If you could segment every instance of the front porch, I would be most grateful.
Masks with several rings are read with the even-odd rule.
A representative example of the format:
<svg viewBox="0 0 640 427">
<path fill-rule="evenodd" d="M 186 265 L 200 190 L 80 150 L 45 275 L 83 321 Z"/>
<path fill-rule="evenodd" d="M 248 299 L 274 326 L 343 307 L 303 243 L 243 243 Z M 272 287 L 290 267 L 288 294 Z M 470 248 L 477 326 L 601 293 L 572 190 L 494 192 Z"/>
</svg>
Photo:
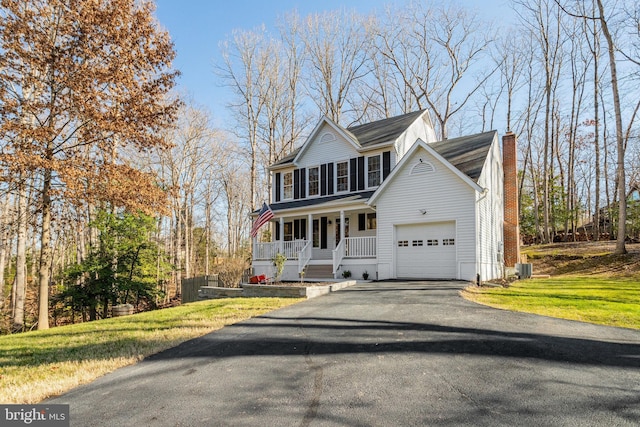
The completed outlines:
<svg viewBox="0 0 640 427">
<path fill-rule="evenodd" d="M 345 270 L 350 271 L 353 278 L 359 279 L 365 271 L 370 275 L 375 270 L 376 260 L 376 236 L 364 236 L 362 237 L 347 237 L 340 241 L 335 249 L 331 250 L 331 258 L 326 257 L 326 251 L 314 251 L 312 240 L 303 240 L 266 242 L 259 242 L 254 245 L 253 258 L 254 274 L 265 274 L 269 277 L 273 276 L 275 272 L 272 260 L 279 252 L 287 258 L 282 280 L 299 280 L 301 273 L 306 271 L 311 266 L 324 266 L 331 267 L 332 278 L 342 278 Z M 305 275 L 309 279 L 320 279 L 328 277 L 313 277 Z M 314 259 L 314 252 L 318 254 Z"/>
</svg>

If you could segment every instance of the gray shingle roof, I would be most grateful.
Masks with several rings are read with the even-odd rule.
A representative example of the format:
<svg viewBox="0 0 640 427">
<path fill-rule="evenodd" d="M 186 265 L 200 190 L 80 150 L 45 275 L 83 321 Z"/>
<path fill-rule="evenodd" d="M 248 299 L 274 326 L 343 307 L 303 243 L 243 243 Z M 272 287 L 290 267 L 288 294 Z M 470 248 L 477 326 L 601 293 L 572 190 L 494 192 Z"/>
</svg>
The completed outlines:
<svg viewBox="0 0 640 427">
<path fill-rule="evenodd" d="M 394 117 L 389 118 L 347 128 L 357 139 L 362 147 L 395 140 L 425 111 L 421 110 Z"/>
<path fill-rule="evenodd" d="M 419 111 L 413 112 L 397 116 L 347 128 L 346 131 L 355 137 L 361 147 L 392 141 L 398 138 L 420 115 L 424 113 L 424 109 Z M 284 157 L 272 166 L 276 166 L 285 165 L 292 162 L 300 151 L 301 147 L 299 147 L 290 154 Z"/>
<path fill-rule="evenodd" d="M 480 176 L 486 158 L 489 150 L 497 131 L 494 130 L 478 134 L 445 140 L 430 144 L 430 146 L 450 163 L 458 169 L 476 182 Z"/>
</svg>

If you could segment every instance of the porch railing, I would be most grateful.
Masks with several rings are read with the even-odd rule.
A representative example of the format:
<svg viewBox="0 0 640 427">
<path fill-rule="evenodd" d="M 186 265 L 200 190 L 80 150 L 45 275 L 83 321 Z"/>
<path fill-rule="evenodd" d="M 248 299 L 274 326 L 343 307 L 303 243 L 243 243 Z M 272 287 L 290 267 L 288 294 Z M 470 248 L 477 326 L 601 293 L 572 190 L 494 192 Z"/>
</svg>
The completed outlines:
<svg viewBox="0 0 640 427">
<path fill-rule="evenodd" d="M 301 273 L 305 268 L 308 263 L 312 257 L 312 241 L 308 241 L 301 251 L 299 252 L 298 261 L 298 273 Z"/>
<path fill-rule="evenodd" d="M 345 251 L 344 256 L 347 258 L 367 258 L 376 256 L 376 236 L 367 236 L 365 237 L 352 237 L 346 238 L 345 247 Z"/>
<path fill-rule="evenodd" d="M 298 259 L 300 253 L 309 242 L 305 240 L 296 240 L 294 241 L 286 241 L 268 242 L 256 243 L 254 247 L 254 254 L 253 258 L 256 260 L 270 260 L 274 258 L 277 253 L 281 253 L 289 260 Z"/>
</svg>

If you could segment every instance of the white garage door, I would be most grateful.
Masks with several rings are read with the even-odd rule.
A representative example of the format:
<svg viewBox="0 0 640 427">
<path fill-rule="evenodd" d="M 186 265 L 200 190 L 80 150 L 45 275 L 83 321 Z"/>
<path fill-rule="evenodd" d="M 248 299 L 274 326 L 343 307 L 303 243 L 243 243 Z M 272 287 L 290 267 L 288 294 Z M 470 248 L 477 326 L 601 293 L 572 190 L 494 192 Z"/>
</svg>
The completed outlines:
<svg viewBox="0 0 640 427">
<path fill-rule="evenodd" d="M 424 279 L 456 279 L 456 243 L 455 222 L 441 222 L 439 223 L 403 225 L 396 226 L 396 278 Z"/>
</svg>

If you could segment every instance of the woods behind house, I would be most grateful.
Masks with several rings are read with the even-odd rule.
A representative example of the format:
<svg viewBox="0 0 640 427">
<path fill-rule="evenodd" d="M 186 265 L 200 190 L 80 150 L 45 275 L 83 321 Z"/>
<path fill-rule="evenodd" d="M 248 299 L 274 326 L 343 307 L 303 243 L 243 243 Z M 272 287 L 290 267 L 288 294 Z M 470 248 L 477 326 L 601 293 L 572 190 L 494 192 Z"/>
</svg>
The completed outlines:
<svg viewBox="0 0 640 427">
<path fill-rule="evenodd" d="M 625 241 L 640 238 L 640 166 L 638 133 L 640 50 L 640 20 L 634 2 L 593 1 L 513 0 L 509 5 L 514 25 L 506 26 L 498 15 L 493 22 L 482 20 L 477 12 L 451 3 L 406 2 L 364 15 L 345 9 L 301 17 L 294 12 L 282 17 L 277 28 L 237 29 L 210 52 L 202 52 L 202 61 L 218 58 L 211 82 L 226 87 L 228 120 L 215 127 L 211 114 L 174 89 L 179 72 L 171 66 L 176 53 L 170 36 L 155 19 L 153 2 L 130 0 L 2 0 L 0 12 L 0 187 L 0 330 L 4 333 L 108 317 L 114 305 L 129 303 L 141 310 L 170 305 L 177 297 L 181 278 L 223 273 L 237 283 L 250 257 L 250 214 L 272 195 L 267 167 L 298 148 L 322 114 L 345 127 L 423 109 L 428 110 L 441 140 L 488 130 L 513 131 L 518 136 L 521 233 L 525 242 L 616 239 L 616 253 L 625 253 Z"/>
</svg>

